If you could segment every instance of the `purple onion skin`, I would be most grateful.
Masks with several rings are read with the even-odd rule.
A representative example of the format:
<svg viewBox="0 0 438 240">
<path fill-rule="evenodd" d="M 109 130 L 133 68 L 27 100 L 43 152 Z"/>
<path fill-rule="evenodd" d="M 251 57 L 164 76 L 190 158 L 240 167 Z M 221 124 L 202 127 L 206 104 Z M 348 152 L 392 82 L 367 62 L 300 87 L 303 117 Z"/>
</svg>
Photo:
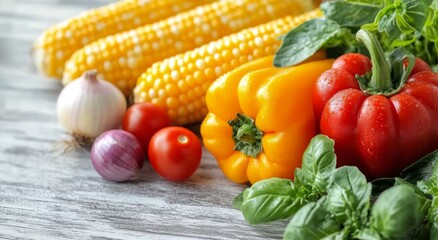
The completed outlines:
<svg viewBox="0 0 438 240">
<path fill-rule="evenodd" d="M 138 177 L 140 171 L 143 165 L 145 157 L 144 149 L 135 136 L 128 132 L 123 130 L 110 130 L 101 134 L 94 142 L 91 151 L 91 160 L 95 169 L 102 177 L 104 179 L 108 181 L 120 182 L 132 180 Z"/>
</svg>

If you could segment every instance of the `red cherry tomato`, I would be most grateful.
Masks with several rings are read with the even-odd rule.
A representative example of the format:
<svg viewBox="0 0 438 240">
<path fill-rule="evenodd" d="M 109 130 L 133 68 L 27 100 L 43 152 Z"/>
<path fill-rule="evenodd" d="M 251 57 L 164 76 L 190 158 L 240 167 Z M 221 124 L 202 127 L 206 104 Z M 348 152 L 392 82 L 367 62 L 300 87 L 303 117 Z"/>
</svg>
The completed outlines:
<svg viewBox="0 0 438 240">
<path fill-rule="evenodd" d="M 150 140 L 155 133 L 159 130 L 170 125 L 170 120 L 168 115 L 166 111 L 159 107 L 151 103 L 139 103 L 133 105 L 129 107 L 124 116 L 122 124 L 122 129 L 131 133 L 138 139 L 144 148 L 145 152 L 147 150 Z"/>
<path fill-rule="evenodd" d="M 196 170 L 200 164 L 202 153 L 202 148 L 201 143 L 197 136 L 194 133 L 187 129 L 182 127 L 173 126 L 164 128 L 157 132 L 152 138 L 149 145 L 148 156 L 150 162 L 154 170 L 161 176 L 171 181 L 182 181 L 190 177 Z"/>
</svg>

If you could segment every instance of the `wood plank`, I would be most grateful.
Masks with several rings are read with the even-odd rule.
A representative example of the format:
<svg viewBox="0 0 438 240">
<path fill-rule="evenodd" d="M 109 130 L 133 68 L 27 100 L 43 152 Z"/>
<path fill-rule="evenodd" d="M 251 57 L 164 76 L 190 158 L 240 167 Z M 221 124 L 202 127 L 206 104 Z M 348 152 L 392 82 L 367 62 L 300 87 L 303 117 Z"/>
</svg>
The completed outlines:
<svg viewBox="0 0 438 240">
<path fill-rule="evenodd" d="M 232 199 L 247 186 L 232 183 L 225 178 L 211 155 L 204 149 L 201 166 L 191 178 L 183 183 L 173 183 L 160 178 L 146 162 L 140 179 L 135 182 L 117 184 L 105 181 L 96 173 L 91 163 L 89 150 L 80 148 L 63 154 L 62 141 L 70 139 L 57 123 L 55 108 L 57 97 L 62 87 L 59 81 L 47 79 L 37 74 L 30 53 L 32 43 L 37 35 L 45 28 L 67 17 L 75 15 L 84 10 L 111 2 L 106 0 L 0 0 L 0 239 L 280 239 L 285 225 L 286 221 L 256 226 L 251 226 L 245 222 L 240 212 L 232 208 Z"/>
</svg>

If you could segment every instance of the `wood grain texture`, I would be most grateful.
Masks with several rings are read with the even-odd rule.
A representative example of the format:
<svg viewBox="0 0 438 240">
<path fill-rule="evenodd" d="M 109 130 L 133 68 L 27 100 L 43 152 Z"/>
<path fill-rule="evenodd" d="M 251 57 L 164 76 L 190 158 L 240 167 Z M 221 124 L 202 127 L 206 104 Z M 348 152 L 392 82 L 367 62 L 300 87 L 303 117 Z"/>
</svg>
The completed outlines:
<svg viewBox="0 0 438 240">
<path fill-rule="evenodd" d="M 31 44 L 41 31 L 51 25 L 67 17 L 73 16 L 84 10 L 111 2 L 102 0 L 0 0 L 0 239 L 280 239 L 286 222 L 254 226 L 247 225 L 240 212 L 232 208 L 232 198 L 242 191 L 245 186 L 233 184 L 224 177 L 210 154 L 204 150 L 200 168 L 189 180 L 181 184 L 166 181 L 155 174 L 146 162 L 141 178 L 136 182 L 119 184 L 103 181 L 93 168 L 90 161 L 89 151 L 82 149 L 62 154 L 61 142 L 69 139 L 57 123 L 55 109 L 56 99 L 61 89 L 60 81 L 46 79 L 36 73 L 31 56 Z"/>
</svg>

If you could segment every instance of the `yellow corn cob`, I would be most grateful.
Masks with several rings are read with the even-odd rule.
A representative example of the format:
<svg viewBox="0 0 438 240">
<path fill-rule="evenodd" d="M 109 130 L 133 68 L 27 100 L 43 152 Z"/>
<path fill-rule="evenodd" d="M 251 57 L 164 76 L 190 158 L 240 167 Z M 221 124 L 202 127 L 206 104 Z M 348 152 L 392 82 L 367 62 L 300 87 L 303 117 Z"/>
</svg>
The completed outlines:
<svg viewBox="0 0 438 240">
<path fill-rule="evenodd" d="M 168 17 L 195 7 L 199 5 L 213 2 L 215 0 L 125 0 L 85 12 L 81 15 L 64 21 L 49 28 L 41 34 L 34 44 L 34 52 L 36 64 L 40 72 L 48 76 L 53 77 L 61 78 L 65 63 L 75 51 L 81 48 L 85 45 L 100 38 L 120 32 L 128 30 L 164 19 Z"/>
<path fill-rule="evenodd" d="M 141 75 L 134 90 L 134 102 L 150 102 L 166 108 L 171 119 L 174 124 L 182 125 L 201 121 L 207 112 L 205 101 L 205 95 L 210 84 L 221 75 L 251 60 L 274 54 L 280 44 L 278 37 L 293 28 L 308 20 L 322 16 L 321 10 L 317 9 L 295 17 L 289 16 L 252 28 L 246 29 L 195 49 L 175 56 L 154 64 Z"/>
<path fill-rule="evenodd" d="M 84 71 L 96 68 L 103 78 L 115 84 L 126 94 L 131 94 L 138 78 L 146 69 L 156 62 L 202 45 L 211 41 L 249 27 L 255 26 L 289 14 L 296 15 L 313 7 L 311 1 L 293 0 L 222 0 L 198 7 L 170 18 L 126 32 L 107 37 L 90 44 L 74 53 L 67 63 L 63 78 L 64 85 L 80 76 Z"/>
</svg>

